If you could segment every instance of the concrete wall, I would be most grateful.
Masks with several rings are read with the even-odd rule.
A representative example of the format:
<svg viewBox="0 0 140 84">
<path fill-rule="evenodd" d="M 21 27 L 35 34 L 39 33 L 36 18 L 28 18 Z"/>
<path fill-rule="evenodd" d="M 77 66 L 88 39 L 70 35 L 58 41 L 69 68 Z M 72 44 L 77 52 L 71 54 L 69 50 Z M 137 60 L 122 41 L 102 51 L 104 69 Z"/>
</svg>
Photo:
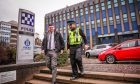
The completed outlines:
<svg viewBox="0 0 140 84">
<path fill-rule="evenodd" d="M 8 65 L 0 66 L 0 73 L 3 72 L 16 70 L 16 81 L 14 81 L 6 83 L 7 84 L 25 84 L 25 81 L 32 79 L 33 75 L 33 74 L 38 73 L 39 73 L 40 69 L 46 68 L 45 67 L 45 63 L 43 62 L 44 63 L 39 63 L 25 64 L 18 64 Z"/>
</svg>

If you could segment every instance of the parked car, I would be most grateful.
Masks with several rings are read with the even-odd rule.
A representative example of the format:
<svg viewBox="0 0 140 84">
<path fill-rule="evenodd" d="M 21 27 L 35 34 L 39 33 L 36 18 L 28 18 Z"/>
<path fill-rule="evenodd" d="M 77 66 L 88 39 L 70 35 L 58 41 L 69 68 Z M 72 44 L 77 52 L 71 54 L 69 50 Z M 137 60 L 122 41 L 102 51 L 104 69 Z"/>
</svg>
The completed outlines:
<svg viewBox="0 0 140 84">
<path fill-rule="evenodd" d="M 119 44 L 116 46 L 104 51 L 99 54 L 98 59 L 101 61 L 105 61 L 110 64 L 116 63 L 116 61 L 121 61 L 136 60 L 140 60 L 140 39 L 134 39 L 132 40 L 128 40 L 120 44 Z"/>
<path fill-rule="evenodd" d="M 98 54 L 107 49 L 111 48 L 111 45 L 109 44 L 103 44 L 99 45 L 95 45 L 92 49 L 87 50 L 85 53 L 86 57 L 90 58 L 88 57 L 92 56 L 98 57 Z"/>
</svg>

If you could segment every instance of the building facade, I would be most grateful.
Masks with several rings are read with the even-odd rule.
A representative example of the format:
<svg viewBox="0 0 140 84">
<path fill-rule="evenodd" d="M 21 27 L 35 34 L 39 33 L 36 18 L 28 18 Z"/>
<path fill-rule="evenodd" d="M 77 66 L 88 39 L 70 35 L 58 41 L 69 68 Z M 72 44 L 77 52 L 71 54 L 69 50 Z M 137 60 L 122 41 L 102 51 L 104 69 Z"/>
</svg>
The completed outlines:
<svg viewBox="0 0 140 84">
<path fill-rule="evenodd" d="M 68 29 L 69 29 L 66 22 L 68 21 L 66 20 L 72 19 L 76 21 L 76 25 L 80 27 L 82 29 L 86 36 L 89 44 L 91 48 L 96 44 L 113 43 L 119 42 L 117 43 L 119 43 L 129 39 L 133 39 L 140 38 L 140 0 L 86 0 L 86 1 L 70 6 L 68 6 L 65 8 L 49 13 L 45 15 L 45 27 L 44 31 L 46 32 L 48 28 L 48 24 L 54 24 L 57 30 L 60 31 L 66 43 L 67 39 L 65 38 L 67 37 Z"/>
<path fill-rule="evenodd" d="M 0 24 L 0 41 L 3 45 L 7 45 L 7 47 L 10 43 L 11 29 L 11 24 L 10 24 L 7 22 L 1 21 Z"/>
<path fill-rule="evenodd" d="M 11 24 L 11 32 L 10 45 L 12 47 L 16 47 L 17 45 L 17 35 L 18 27 L 18 23 L 15 21 L 9 21 L 11 22 L 7 22 Z"/>
<path fill-rule="evenodd" d="M 41 46 L 42 42 L 40 38 L 39 39 L 39 34 L 37 33 L 34 34 L 35 45 L 40 46 Z"/>
</svg>

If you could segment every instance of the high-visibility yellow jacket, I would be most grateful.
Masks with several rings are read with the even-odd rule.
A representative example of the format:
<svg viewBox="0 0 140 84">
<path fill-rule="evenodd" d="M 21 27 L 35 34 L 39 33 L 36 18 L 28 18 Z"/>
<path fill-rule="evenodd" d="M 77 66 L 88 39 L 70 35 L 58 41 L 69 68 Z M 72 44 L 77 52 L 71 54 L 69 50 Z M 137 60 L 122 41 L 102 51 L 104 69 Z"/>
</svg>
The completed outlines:
<svg viewBox="0 0 140 84">
<path fill-rule="evenodd" d="M 76 29 L 72 31 L 71 29 L 69 32 L 69 41 L 70 45 L 81 44 L 82 40 L 82 38 L 79 32 L 79 28 L 76 28 Z"/>
</svg>

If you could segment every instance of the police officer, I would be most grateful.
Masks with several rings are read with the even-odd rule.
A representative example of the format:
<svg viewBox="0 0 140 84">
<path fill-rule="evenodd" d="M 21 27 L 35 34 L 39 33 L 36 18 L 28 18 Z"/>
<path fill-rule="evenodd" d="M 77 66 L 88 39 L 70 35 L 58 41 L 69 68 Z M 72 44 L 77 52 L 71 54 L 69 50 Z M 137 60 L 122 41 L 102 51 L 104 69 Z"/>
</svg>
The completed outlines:
<svg viewBox="0 0 140 84">
<path fill-rule="evenodd" d="M 78 67 L 80 71 L 81 76 L 82 75 L 84 74 L 84 71 L 82 63 L 82 43 L 83 41 L 86 45 L 85 46 L 86 50 L 88 47 L 86 37 L 82 31 L 78 26 L 76 29 L 76 25 L 75 21 L 71 20 L 70 20 L 66 22 L 68 23 L 66 24 L 68 24 L 70 29 L 68 33 L 67 42 L 67 48 L 70 49 L 70 59 L 72 70 L 72 78 L 71 76 L 70 80 L 74 80 L 78 78 Z"/>
</svg>

